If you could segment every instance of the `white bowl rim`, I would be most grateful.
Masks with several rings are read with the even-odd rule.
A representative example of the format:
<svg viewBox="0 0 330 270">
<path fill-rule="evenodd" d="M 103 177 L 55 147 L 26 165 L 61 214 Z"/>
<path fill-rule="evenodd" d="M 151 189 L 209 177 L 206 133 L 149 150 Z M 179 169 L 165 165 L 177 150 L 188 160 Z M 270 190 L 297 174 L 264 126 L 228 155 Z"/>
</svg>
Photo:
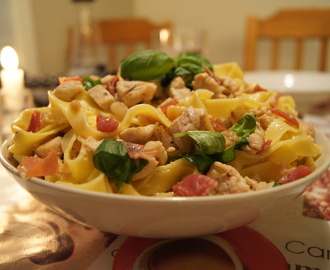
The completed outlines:
<svg viewBox="0 0 330 270">
<path fill-rule="evenodd" d="M 171 203 L 178 203 L 176 202 L 185 203 L 213 203 L 217 201 L 235 201 L 236 197 L 240 199 L 266 195 L 275 191 L 280 193 L 283 191 L 302 185 L 307 184 L 311 178 L 315 178 L 321 175 L 330 165 L 330 142 L 324 133 L 316 129 L 316 135 L 317 141 L 320 140 L 325 144 L 324 153 L 318 158 L 325 158 L 321 165 L 313 172 L 307 176 L 296 181 L 275 187 L 269 189 L 249 192 L 232 194 L 222 195 L 199 196 L 183 197 L 172 197 L 150 196 L 139 196 L 120 194 L 108 193 L 86 190 L 71 187 L 63 186 L 34 177 L 24 179 L 24 175 L 18 171 L 13 165 L 11 165 L 4 155 L 8 153 L 8 147 L 10 140 L 5 141 L 1 146 L 0 159 L 0 163 L 11 173 L 25 180 L 44 187 L 69 194 L 73 194 L 77 196 L 90 196 L 94 199 L 101 200 L 114 199 L 117 201 L 147 202 L 160 203 L 164 202 Z"/>
</svg>

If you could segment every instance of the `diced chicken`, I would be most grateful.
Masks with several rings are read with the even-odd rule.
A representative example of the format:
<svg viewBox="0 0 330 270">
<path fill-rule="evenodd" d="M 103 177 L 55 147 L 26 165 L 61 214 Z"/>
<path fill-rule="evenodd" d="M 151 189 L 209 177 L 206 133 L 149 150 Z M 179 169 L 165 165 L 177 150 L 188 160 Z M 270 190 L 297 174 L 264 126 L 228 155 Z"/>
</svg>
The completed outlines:
<svg viewBox="0 0 330 270">
<path fill-rule="evenodd" d="M 245 177 L 246 182 L 250 187 L 252 191 L 255 191 L 268 189 L 273 187 L 274 183 L 275 182 L 269 182 L 261 181 L 259 182 L 253 179 L 251 179 L 247 177 Z"/>
<path fill-rule="evenodd" d="M 251 191 L 250 187 L 247 183 L 246 178 L 242 177 L 238 171 L 233 167 L 229 165 L 218 162 L 214 162 L 206 175 L 216 180 L 218 183 L 217 187 L 211 193 L 222 195 L 223 194 L 229 194 L 247 192 Z"/>
<path fill-rule="evenodd" d="M 131 107 L 137 104 L 142 103 L 150 103 L 155 93 L 157 88 L 156 84 L 150 82 L 136 81 L 118 81 L 116 87 L 117 92 L 118 96 L 118 100 L 122 101 L 129 107 Z"/>
<path fill-rule="evenodd" d="M 92 154 L 94 153 L 99 146 L 101 144 L 102 140 L 96 140 L 94 137 L 90 136 L 88 137 L 86 138 L 88 139 L 82 140 L 82 142 L 83 146 Z"/>
<path fill-rule="evenodd" d="M 119 135 L 121 139 L 128 142 L 140 144 L 144 144 L 148 142 L 152 137 L 154 133 L 155 125 L 151 124 L 143 127 L 133 127 L 123 130 Z"/>
<path fill-rule="evenodd" d="M 273 114 L 265 107 L 261 107 L 263 108 L 258 109 L 260 108 L 254 110 L 254 109 L 251 110 L 251 114 L 252 112 L 256 117 L 257 122 L 258 122 L 263 130 L 266 130 L 268 127 L 272 122 L 275 118 Z"/>
<path fill-rule="evenodd" d="M 265 143 L 265 136 L 264 131 L 260 129 L 256 129 L 255 132 L 251 133 L 248 138 L 248 144 L 243 146 L 242 149 L 243 150 L 249 153 L 254 154 L 259 152 L 262 150 Z"/>
<path fill-rule="evenodd" d="M 55 149 L 58 156 L 61 156 L 63 153 L 62 149 L 61 144 L 62 137 L 58 136 L 41 145 L 35 150 L 35 155 L 36 153 L 39 157 L 44 158 L 49 154 L 52 149 Z"/>
<path fill-rule="evenodd" d="M 214 97 L 217 98 L 224 98 L 228 95 L 233 94 L 239 90 L 239 86 L 237 85 L 236 81 L 228 77 L 215 78 L 206 73 L 201 73 L 196 75 L 193 82 L 192 83 L 194 89 L 207 89 L 215 93 Z"/>
<path fill-rule="evenodd" d="M 105 76 L 100 79 L 102 84 L 107 84 L 107 83 L 112 81 L 112 80 L 118 76 L 115 75 L 107 75 Z"/>
<path fill-rule="evenodd" d="M 223 88 L 216 80 L 207 74 L 205 73 L 199 73 L 201 74 L 197 74 L 194 78 L 194 82 L 193 80 L 192 85 L 195 90 L 198 89 L 207 89 L 215 93 L 217 97 L 220 97 L 224 89 Z"/>
<path fill-rule="evenodd" d="M 195 108 L 191 106 L 184 110 L 181 116 L 174 120 L 171 127 L 171 134 L 179 133 L 194 130 L 201 130 L 205 129 L 204 123 L 206 115 L 203 109 L 199 108 Z M 191 153 L 194 149 L 194 145 L 191 138 L 186 136 L 178 138 L 173 137 L 174 142 L 179 148 L 182 152 L 187 153 Z"/>
<path fill-rule="evenodd" d="M 153 172 L 155 170 L 159 163 L 155 158 L 151 158 L 149 159 L 148 160 L 148 164 L 139 172 L 134 175 L 131 180 L 134 181 L 145 178 L 147 176 Z"/>
<path fill-rule="evenodd" d="M 146 143 L 143 150 L 146 152 L 150 152 L 154 151 L 156 160 L 159 162 L 159 165 L 164 165 L 167 163 L 168 157 L 167 153 L 161 141 L 150 141 Z"/>
<path fill-rule="evenodd" d="M 71 81 L 66 81 L 62 83 L 54 89 L 54 95 L 58 98 L 64 101 L 69 102 L 73 100 L 79 93 L 85 90 L 81 82 L 79 81 L 69 80 Z"/>
<path fill-rule="evenodd" d="M 179 101 L 189 96 L 191 92 L 191 90 L 185 86 L 185 84 L 182 78 L 180 77 L 175 77 L 171 82 L 168 88 L 168 96 L 174 98 L 174 99 Z"/>
<path fill-rule="evenodd" d="M 143 178 L 149 175 L 155 170 L 158 165 L 162 165 L 166 164 L 167 160 L 167 155 L 166 151 L 161 142 L 157 141 L 150 141 L 144 145 L 126 142 L 124 140 L 123 143 L 128 151 L 131 158 L 142 158 L 148 160 L 148 164 L 139 172 L 132 177 L 132 181 L 138 180 Z"/>
<path fill-rule="evenodd" d="M 109 91 L 101 85 L 96 85 L 88 91 L 89 96 L 97 103 L 99 107 L 108 112 L 110 111 L 110 107 L 113 102 L 115 102 L 115 98 L 111 95 Z"/>
<path fill-rule="evenodd" d="M 225 143 L 225 147 L 228 147 L 235 144 L 236 143 L 240 140 L 236 132 L 229 130 L 227 130 L 220 133 L 224 136 L 226 144 Z"/>
<path fill-rule="evenodd" d="M 146 144 L 150 141 L 160 141 L 166 150 L 175 146 L 173 142 L 172 138 L 168 130 L 165 129 L 164 126 L 157 124 L 151 124 L 143 127 L 135 127 L 129 128 L 121 132 L 119 136 L 123 140 L 127 142 L 142 144 Z"/>
</svg>

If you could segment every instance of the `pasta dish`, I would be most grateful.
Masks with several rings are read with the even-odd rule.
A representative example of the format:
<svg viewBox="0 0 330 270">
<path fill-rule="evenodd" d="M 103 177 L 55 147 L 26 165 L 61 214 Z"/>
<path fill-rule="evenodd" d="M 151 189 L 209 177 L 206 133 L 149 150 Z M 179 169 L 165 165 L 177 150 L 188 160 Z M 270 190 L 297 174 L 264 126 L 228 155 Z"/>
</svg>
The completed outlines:
<svg viewBox="0 0 330 270">
<path fill-rule="evenodd" d="M 60 185 L 101 192 L 150 196 L 196 196 L 229 194 L 273 188 L 301 178 L 311 173 L 315 167 L 315 160 L 321 155 L 320 147 L 315 143 L 313 127 L 299 119 L 293 98 L 267 89 L 253 82 L 245 82 L 242 70 L 234 63 L 211 65 L 207 59 L 200 55 L 188 52 L 180 54 L 177 58 L 171 58 L 161 51 L 148 50 L 136 52 L 122 61 L 117 74 L 104 76 L 68 77 L 59 77 L 59 85 L 53 90 L 48 91 L 49 106 L 25 109 L 12 124 L 14 139 L 9 149 L 18 163 L 18 169 L 26 178 L 35 177 Z"/>
</svg>

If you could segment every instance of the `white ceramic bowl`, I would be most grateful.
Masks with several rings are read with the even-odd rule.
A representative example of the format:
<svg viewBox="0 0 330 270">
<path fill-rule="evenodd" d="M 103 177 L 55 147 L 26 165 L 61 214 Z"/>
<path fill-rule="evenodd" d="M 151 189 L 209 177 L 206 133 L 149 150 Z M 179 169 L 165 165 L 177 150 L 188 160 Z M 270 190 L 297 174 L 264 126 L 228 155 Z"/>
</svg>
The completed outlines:
<svg viewBox="0 0 330 270">
<path fill-rule="evenodd" d="M 264 88 L 292 96 L 296 102 L 297 110 L 300 112 L 308 112 L 313 106 L 330 98 L 330 72 L 306 71 L 299 71 L 281 70 L 279 71 L 253 71 L 245 73 L 245 80 L 248 82 L 258 82 L 259 85 Z"/>
<path fill-rule="evenodd" d="M 323 154 L 317 161 L 317 169 L 311 174 L 299 180 L 267 190 L 246 193 L 216 196 L 192 197 L 151 197 L 110 194 L 80 190 L 61 186 L 35 178 L 23 179 L 20 174 L 12 164 L 10 156 L 7 149 L 10 142 L 5 142 L 2 147 L 0 161 L 17 182 L 35 198 L 57 213 L 69 219 L 99 230 L 124 235 L 153 238 L 187 237 L 218 233 L 251 223 L 260 217 L 260 215 L 275 208 L 281 207 L 300 195 L 303 191 L 327 169 L 330 163 L 330 143 L 327 137 L 321 132 L 317 132 L 316 142 L 322 147 Z"/>
</svg>

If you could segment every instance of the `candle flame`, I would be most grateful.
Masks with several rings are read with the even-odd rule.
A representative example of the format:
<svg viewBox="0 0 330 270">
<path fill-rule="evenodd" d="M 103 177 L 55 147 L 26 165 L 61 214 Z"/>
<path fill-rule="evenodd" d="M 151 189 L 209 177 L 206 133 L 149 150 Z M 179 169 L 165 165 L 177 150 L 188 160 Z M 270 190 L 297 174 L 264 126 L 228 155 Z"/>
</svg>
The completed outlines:
<svg viewBox="0 0 330 270">
<path fill-rule="evenodd" d="M 5 46 L 2 50 L 1 52 L 0 59 L 1 64 L 4 69 L 11 70 L 17 70 L 18 66 L 18 57 L 16 52 L 13 48 L 9 46 Z"/>
</svg>

